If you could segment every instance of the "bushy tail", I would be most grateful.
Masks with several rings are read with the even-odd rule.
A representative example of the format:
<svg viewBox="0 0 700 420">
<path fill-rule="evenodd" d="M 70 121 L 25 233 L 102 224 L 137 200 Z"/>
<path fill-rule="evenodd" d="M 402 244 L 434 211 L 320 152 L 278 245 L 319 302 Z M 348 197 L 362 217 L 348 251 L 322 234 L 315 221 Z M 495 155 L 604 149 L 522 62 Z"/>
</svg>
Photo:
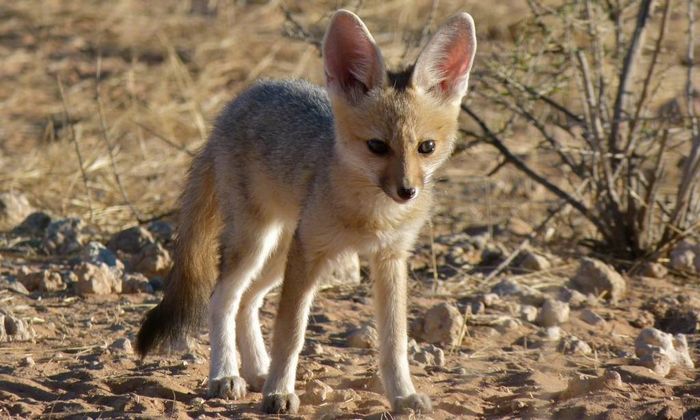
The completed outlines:
<svg viewBox="0 0 700 420">
<path fill-rule="evenodd" d="M 160 345 L 171 346 L 197 329 L 206 317 L 209 298 L 216 280 L 218 265 L 218 236 L 221 229 L 221 219 L 215 193 L 213 160 L 204 149 L 194 160 L 188 176 L 186 187 L 181 197 L 178 235 L 175 248 L 174 265 L 167 278 L 164 297 L 161 303 L 147 313 L 137 336 L 137 351 L 143 357 Z"/>
</svg>

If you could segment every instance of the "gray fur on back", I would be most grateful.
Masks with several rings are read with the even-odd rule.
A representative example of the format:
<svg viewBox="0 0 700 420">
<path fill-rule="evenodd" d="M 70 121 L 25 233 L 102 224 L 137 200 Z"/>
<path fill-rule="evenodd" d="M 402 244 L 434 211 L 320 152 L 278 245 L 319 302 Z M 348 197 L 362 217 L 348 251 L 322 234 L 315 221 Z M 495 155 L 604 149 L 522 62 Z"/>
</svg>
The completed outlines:
<svg viewBox="0 0 700 420">
<path fill-rule="evenodd" d="M 320 159 L 327 159 L 332 154 L 334 137 L 332 112 L 330 102 L 325 90 L 308 82 L 301 80 L 283 80 L 281 81 L 260 81 L 242 93 L 225 107 L 216 122 L 212 135 L 212 148 L 243 157 L 258 154 L 274 173 L 286 178 L 288 182 L 303 171 L 298 170 L 303 166 L 312 169 Z"/>
</svg>

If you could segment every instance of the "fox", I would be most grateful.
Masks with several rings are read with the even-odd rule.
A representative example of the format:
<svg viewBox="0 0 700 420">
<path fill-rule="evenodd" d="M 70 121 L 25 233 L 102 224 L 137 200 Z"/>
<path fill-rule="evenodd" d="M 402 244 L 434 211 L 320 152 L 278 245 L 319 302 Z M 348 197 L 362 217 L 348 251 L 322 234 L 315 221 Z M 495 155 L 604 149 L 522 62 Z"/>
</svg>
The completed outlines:
<svg viewBox="0 0 700 420">
<path fill-rule="evenodd" d="M 326 89 L 301 80 L 258 81 L 225 106 L 214 125 L 208 141 L 193 159 L 180 200 L 179 223 L 172 266 L 161 302 L 146 314 L 137 336 L 137 350 L 142 358 L 156 349 L 173 345 L 197 330 L 208 318 L 210 345 L 208 397 L 242 399 L 248 391 L 263 392 L 262 411 L 271 414 L 297 413 L 300 403 L 295 391 L 296 370 L 309 315 L 319 282 L 340 259 L 359 254 L 368 256 L 379 342 L 378 365 L 385 393 L 395 413 L 429 413 L 432 409 L 430 397 L 416 391 L 409 372 L 407 320 L 407 259 L 419 232 L 429 216 L 433 197 L 434 174 L 450 157 L 457 134 L 461 101 L 466 93 L 477 46 L 474 21 L 467 12 L 452 16 L 434 33 L 413 64 L 397 72 L 386 69 L 380 49 L 361 18 L 346 9 L 333 13 L 321 45 Z M 269 354 L 262 334 L 258 312 L 268 291 L 282 283 Z"/>
</svg>

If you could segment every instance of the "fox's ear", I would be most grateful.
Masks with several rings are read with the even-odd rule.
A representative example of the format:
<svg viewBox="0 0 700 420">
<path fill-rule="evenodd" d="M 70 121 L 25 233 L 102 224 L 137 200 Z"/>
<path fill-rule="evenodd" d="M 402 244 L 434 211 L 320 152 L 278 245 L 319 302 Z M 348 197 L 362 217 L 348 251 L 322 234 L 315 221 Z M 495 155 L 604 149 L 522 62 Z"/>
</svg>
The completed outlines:
<svg viewBox="0 0 700 420">
<path fill-rule="evenodd" d="M 455 101 L 460 102 L 467 90 L 469 75 L 473 62 L 477 45 L 474 21 L 468 13 L 461 13 L 450 18 L 435 34 L 419 56 L 416 62 L 412 78 L 412 85 L 417 88 L 426 92 L 430 92 L 449 102 Z"/>
<path fill-rule="evenodd" d="M 375 87 L 383 85 L 385 73 L 382 55 L 372 36 L 362 21 L 352 12 L 345 10 L 338 10 L 333 16 L 325 35 L 322 48 L 327 88 L 332 92 L 344 95 L 353 102 Z"/>
</svg>

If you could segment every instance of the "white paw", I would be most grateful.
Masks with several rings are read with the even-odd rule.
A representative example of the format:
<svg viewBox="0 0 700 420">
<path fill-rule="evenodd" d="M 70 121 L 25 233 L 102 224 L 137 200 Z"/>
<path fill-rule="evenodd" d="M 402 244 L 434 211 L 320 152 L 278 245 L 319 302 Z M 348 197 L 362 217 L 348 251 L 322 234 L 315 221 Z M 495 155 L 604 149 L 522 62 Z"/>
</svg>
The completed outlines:
<svg viewBox="0 0 700 420">
<path fill-rule="evenodd" d="M 424 414 L 432 412 L 432 405 L 429 397 L 424 394 L 415 393 L 404 397 L 395 397 L 393 404 L 393 409 L 396 413 L 403 414 L 419 413 Z"/>
<path fill-rule="evenodd" d="M 235 376 L 231 377 L 225 377 L 209 380 L 208 395 L 209 398 L 221 398 L 237 400 L 245 397 L 247 392 L 247 386 L 246 382 L 243 378 Z"/>
<path fill-rule="evenodd" d="M 265 414 L 297 414 L 300 404 L 299 397 L 293 393 L 287 394 L 271 394 L 263 396 L 262 409 Z"/>
</svg>

